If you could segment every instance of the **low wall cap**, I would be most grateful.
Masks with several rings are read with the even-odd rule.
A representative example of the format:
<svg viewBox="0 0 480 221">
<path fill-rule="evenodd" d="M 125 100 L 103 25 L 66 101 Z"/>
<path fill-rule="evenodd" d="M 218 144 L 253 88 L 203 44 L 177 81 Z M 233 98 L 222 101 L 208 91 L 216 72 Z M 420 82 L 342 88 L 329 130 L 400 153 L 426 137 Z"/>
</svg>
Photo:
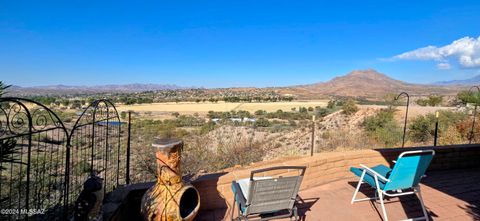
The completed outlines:
<svg viewBox="0 0 480 221">
<path fill-rule="evenodd" d="M 171 149 L 179 146 L 183 146 L 183 141 L 179 139 L 173 138 L 154 138 L 154 140 L 152 144 L 152 147 L 162 151 L 170 152 Z"/>
</svg>

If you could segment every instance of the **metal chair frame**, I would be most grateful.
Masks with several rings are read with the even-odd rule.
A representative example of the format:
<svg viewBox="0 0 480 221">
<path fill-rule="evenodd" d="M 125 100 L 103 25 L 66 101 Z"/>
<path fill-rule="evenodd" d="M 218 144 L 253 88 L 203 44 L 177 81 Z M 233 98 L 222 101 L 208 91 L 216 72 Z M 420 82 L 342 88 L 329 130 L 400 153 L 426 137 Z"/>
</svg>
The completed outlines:
<svg viewBox="0 0 480 221">
<path fill-rule="evenodd" d="M 427 211 L 426 210 L 421 193 L 420 186 L 418 185 L 411 187 L 412 191 L 397 190 L 397 194 L 392 191 L 388 192 L 390 190 L 382 190 L 379 184 L 380 180 L 386 183 L 392 182 L 393 181 L 383 176 L 372 169 L 362 164 L 359 165 L 364 169 L 361 175 L 355 191 L 351 201 L 351 204 L 362 201 L 378 200 L 379 198 L 381 206 L 384 220 L 388 221 L 388 217 L 386 211 L 384 200 L 384 196 L 392 197 L 396 197 L 408 195 L 416 194 L 420 202 L 424 216 L 408 219 L 406 220 L 429 220 Z M 364 183 L 363 180 L 366 174 L 367 172 L 374 177 L 375 182 L 376 196 L 369 198 L 355 199 L 358 193 L 361 185 Z M 395 163 L 399 161 L 403 156 L 408 155 L 431 153 L 433 157 L 435 153 L 433 150 L 419 150 L 417 151 L 407 151 L 400 154 L 397 161 L 394 161 Z"/>
</svg>

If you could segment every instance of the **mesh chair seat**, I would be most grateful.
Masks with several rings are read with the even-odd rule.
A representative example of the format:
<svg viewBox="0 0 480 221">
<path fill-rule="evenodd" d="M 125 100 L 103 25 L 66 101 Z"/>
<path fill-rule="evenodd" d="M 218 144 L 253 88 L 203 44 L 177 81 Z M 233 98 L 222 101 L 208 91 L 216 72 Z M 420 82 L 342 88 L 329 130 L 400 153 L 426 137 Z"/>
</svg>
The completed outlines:
<svg viewBox="0 0 480 221">
<path fill-rule="evenodd" d="M 239 202 L 245 202 L 240 204 L 239 206 L 243 214 L 245 212 L 246 206 L 241 204 L 246 203 L 248 199 L 248 195 L 250 188 L 250 183 L 251 183 L 249 178 L 244 178 L 246 179 L 241 179 L 233 182 L 232 185 L 232 190 L 235 196 L 236 197 L 237 197 L 236 201 Z M 255 177 L 252 179 L 256 180 L 260 180 L 271 179 L 271 177 Z"/>
<path fill-rule="evenodd" d="M 233 206 L 238 205 L 239 210 L 238 212 L 239 216 L 235 220 L 249 220 L 251 216 L 257 215 L 261 218 L 258 220 L 268 220 L 278 218 L 292 217 L 293 215 L 297 220 L 297 211 L 295 203 L 302 179 L 305 171 L 305 167 L 287 166 L 269 168 L 252 171 L 250 178 L 238 180 L 232 182 L 232 190 L 234 194 L 234 201 Z M 298 176 L 276 177 L 255 177 L 254 174 L 267 172 L 273 170 L 297 170 L 300 172 Z M 232 209 L 232 221 L 233 219 L 233 215 L 234 209 Z M 284 210 L 288 214 L 281 214 Z"/>
</svg>

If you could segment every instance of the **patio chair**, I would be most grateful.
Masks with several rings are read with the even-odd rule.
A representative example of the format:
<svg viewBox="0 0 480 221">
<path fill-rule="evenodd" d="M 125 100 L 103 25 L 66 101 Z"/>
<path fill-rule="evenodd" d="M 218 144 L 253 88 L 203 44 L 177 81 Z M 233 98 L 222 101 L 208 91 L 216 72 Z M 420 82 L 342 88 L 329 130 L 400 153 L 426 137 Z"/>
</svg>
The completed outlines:
<svg viewBox="0 0 480 221">
<path fill-rule="evenodd" d="M 232 220 L 252 220 L 251 218 L 258 220 L 268 220 L 282 218 L 288 218 L 298 220 L 298 214 L 296 204 L 296 199 L 306 168 L 303 166 L 282 166 L 278 167 L 274 167 L 256 170 L 251 172 L 250 178 L 243 179 L 232 182 L 232 190 L 234 194 L 234 201 L 232 207 Z M 299 175 L 295 176 L 280 176 L 275 178 L 271 177 L 264 177 L 254 176 L 263 173 L 275 170 L 295 170 L 299 172 Z M 238 217 L 234 218 L 235 204 L 238 204 Z"/>
<path fill-rule="evenodd" d="M 396 197 L 413 194 L 417 195 L 423 211 L 423 217 L 414 218 L 411 220 L 428 220 L 428 216 L 421 194 L 419 183 L 421 179 L 424 175 L 435 153 L 433 150 L 419 150 L 415 151 L 408 151 L 401 153 L 392 169 L 383 165 L 378 165 L 370 168 L 360 163 L 361 168 L 352 167 L 350 169 L 355 175 L 360 177 L 360 179 L 353 196 L 351 203 L 368 200 L 375 200 L 379 199 L 382 208 L 383 216 L 383 220 L 388 221 L 388 219 L 384 203 L 384 195 L 390 197 Z M 355 199 L 360 187 L 364 182 L 376 189 L 376 196 L 373 198 Z"/>
</svg>

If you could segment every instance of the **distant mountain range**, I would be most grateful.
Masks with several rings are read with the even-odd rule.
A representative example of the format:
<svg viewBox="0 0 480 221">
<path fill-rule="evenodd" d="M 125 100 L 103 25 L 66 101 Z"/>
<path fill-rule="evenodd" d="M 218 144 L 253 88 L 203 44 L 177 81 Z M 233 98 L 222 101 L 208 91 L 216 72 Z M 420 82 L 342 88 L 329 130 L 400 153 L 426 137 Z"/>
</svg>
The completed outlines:
<svg viewBox="0 0 480 221">
<path fill-rule="evenodd" d="M 235 90 L 250 91 L 267 90 L 276 92 L 283 95 L 292 95 L 300 99 L 315 99 L 324 98 L 332 96 L 338 96 L 372 98 L 381 98 L 388 93 L 398 93 L 404 91 L 414 95 L 427 95 L 431 94 L 454 95 L 460 91 L 468 89 L 468 84 L 480 84 L 480 75 L 471 79 L 466 80 L 439 82 L 432 84 L 418 84 L 408 83 L 391 78 L 384 74 L 372 69 L 365 70 L 355 70 L 343 76 L 337 77 L 329 81 L 305 85 L 284 87 L 262 88 L 230 88 L 221 90 Z M 23 87 L 13 86 L 8 91 L 10 96 L 54 95 L 67 95 L 84 94 L 107 93 L 133 93 L 137 92 L 182 89 L 192 89 L 190 88 L 185 88 L 174 85 L 152 84 L 128 84 L 124 85 L 110 85 L 88 86 L 69 86 L 61 85 L 30 87 Z M 207 91 L 214 92 L 219 89 L 202 89 Z"/>
<path fill-rule="evenodd" d="M 169 90 L 180 89 L 184 88 L 175 85 L 163 84 L 137 84 L 111 85 L 83 86 L 52 85 L 48 86 L 24 87 L 17 86 L 13 86 L 8 89 L 8 94 L 14 96 L 21 96 L 44 95 L 66 95 L 85 94 L 108 93 L 131 93 L 148 91 Z"/>
<path fill-rule="evenodd" d="M 432 94 L 453 95 L 457 94 L 461 90 L 465 90 L 465 86 L 453 85 L 436 85 L 416 84 L 408 83 L 391 78 L 384 74 L 378 72 L 372 69 L 365 70 L 355 70 L 344 76 L 337 77 L 329 81 L 314 84 L 290 87 L 280 89 L 279 92 L 283 94 L 290 94 L 295 95 L 300 98 L 308 99 L 313 98 L 319 98 L 327 96 L 342 96 L 355 97 L 376 98 L 380 98 L 389 93 L 398 93 L 404 91 L 411 94 L 422 95 Z"/>
<path fill-rule="evenodd" d="M 433 84 L 438 85 L 465 85 L 469 86 L 474 85 L 479 85 L 480 83 L 480 75 L 478 75 L 471 78 L 463 80 L 458 80 L 446 81 L 442 81 L 436 82 Z"/>
</svg>

